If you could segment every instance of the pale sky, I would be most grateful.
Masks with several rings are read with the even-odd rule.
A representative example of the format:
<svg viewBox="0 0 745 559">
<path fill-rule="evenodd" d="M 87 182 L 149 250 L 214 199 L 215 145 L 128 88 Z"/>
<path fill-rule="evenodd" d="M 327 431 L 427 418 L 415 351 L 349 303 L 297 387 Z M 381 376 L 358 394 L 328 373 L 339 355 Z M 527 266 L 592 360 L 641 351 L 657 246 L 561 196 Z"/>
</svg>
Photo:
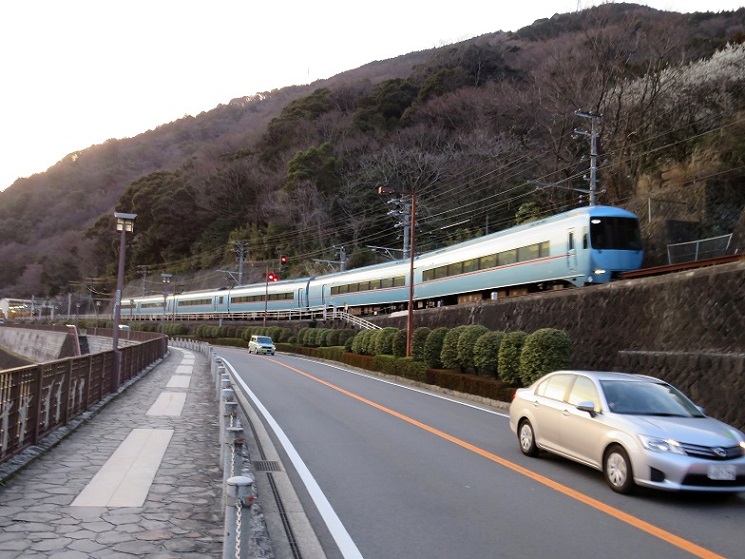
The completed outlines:
<svg viewBox="0 0 745 559">
<path fill-rule="evenodd" d="M 238 97 L 326 78 L 373 61 L 462 41 L 485 33 L 518 30 L 537 19 L 585 8 L 603 2 L 570 0 L 514 2 L 491 0 L 383 0 L 360 2 L 353 0 L 273 0 L 3 0 L 0 4 L 0 191 L 12 184 L 16 178 L 42 172 L 72 152 L 115 138 L 131 137 L 189 114 L 194 116 Z M 680 12 L 733 10 L 743 6 L 743 0 L 666 0 L 639 2 L 656 8 Z"/>
</svg>

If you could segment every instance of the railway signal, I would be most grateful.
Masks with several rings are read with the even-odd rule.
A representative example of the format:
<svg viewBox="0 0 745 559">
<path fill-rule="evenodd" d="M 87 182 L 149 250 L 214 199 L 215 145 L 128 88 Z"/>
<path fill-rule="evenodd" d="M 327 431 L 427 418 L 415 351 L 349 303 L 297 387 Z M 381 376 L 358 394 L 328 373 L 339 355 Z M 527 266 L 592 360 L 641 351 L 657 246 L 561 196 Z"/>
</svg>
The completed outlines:
<svg viewBox="0 0 745 559">
<path fill-rule="evenodd" d="M 279 281 L 279 276 L 273 272 L 269 272 L 267 277 L 268 281 L 273 282 Z"/>
</svg>

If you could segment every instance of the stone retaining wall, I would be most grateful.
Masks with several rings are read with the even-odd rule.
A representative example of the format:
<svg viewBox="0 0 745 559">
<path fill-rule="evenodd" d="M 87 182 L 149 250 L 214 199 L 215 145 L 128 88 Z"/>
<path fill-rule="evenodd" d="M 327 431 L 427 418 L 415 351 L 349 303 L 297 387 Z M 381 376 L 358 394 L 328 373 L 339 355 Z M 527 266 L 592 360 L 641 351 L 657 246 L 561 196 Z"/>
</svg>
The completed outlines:
<svg viewBox="0 0 745 559">
<path fill-rule="evenodd" d="M 741 429 L 745 428 L 745 411 L 740 409 L 745 397 L 745 374 L 742 369 L 745 350 L 745 261 L 663 276 L 624 281 L 603 285 L 459 306 L 416 311 L 413 325 L 430 327 L 481 324 L 493 330 L 532 332 L 540 328 L 551 327 L 565 330 L 573 341 L 572 366 L 576 368 L 615 370 L 652 374 L 676 384 L 690 395 L 712 415 L 735 425 Z M 392 318 L 376 317 L 372 321 L 386 326 L 406 327 L 406 316 Z"/>
</svg>

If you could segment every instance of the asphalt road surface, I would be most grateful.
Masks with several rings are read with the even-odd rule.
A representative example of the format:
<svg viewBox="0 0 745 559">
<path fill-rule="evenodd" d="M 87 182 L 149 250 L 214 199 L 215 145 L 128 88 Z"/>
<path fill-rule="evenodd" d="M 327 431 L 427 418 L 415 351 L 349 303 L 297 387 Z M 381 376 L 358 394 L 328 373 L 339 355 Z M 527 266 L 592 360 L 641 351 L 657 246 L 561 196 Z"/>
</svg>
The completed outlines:
<svg viewBox="0 0 745 559">
<path fill-rule="evenodd" d="M 337 559 L 452 558 L 564 558 L 617 556 L 639 558 L 744 557 L 742 529 L 745 524 L 745 493 L 733 496 L 673 494 L 642 490 L 631 496 L 616 495 L 607 487 L 601 473 L 546 454 L 536 459 L 524 457 L 508 427 L 507 411 L 442 396 L 338 366 L 286 355 L 267 357 L 248 354 L 245 350 L 217 349 L 217 353 L 237 371 L 258 414 L 280 447 L 283 461 L 327 557 Z"/>
</svg>

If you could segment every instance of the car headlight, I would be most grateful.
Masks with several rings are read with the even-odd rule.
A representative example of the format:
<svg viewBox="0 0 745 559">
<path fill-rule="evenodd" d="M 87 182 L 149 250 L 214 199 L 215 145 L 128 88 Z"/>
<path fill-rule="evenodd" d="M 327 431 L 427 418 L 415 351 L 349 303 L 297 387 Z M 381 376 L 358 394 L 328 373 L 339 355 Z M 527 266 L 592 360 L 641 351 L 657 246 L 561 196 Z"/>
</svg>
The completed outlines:
<svg viewBox="0 0 745 559">
<path fill-rule="evenodd" d="M 639 435 L 643 447 L 648 450 L 654 452 L 669 452 L 675 454 L 685 455 L 686 454 L 679 442 L 671 439 L 665 439 L 643 435 Z"/>
</svg>

